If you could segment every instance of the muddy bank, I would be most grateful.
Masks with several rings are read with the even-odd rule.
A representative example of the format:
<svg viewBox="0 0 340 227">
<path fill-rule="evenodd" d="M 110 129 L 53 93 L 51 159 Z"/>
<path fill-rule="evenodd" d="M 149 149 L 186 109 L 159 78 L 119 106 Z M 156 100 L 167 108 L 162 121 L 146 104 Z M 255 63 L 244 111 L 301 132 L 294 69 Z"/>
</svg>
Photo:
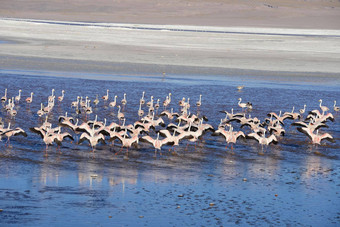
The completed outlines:
<svg viewBox="0 0 340 227">
<path fill-rule="evenodd" d="M 215 74 L 225 75 L 234 72 L 241 75 L 246 71 L 268 71 L 268 74 L 277 75 L 280 71 L 282 76 L 297 74 L 309 75 L 328 74 L 334 76 L 339 76 L 340 72 L 338 67 L 340 48 L 338 44 L 340 37 L 337 30 L 314 30 L 254 28 L 242 28 L 167 26 L 147 26 L 140 29 L 140 25 L 131 25 L 127 28 L 112 24 L 95 25 L 90 23 L 62 24 L 51 21 L 7 20 L 0 20 L 1 33 L 0 39 L 5 41 L 0 44 L 2 49 L 0 62 L 2 69 L 23 69 L 67 71 L 97 72 L 116 73 L 114 72 L 124 73 L 124 71 L 136 74 L 140 71 L 145 74 L 150 73 L 164 73 L 183 74 L 187 69 L 187 74 L 204 73 L 208 75 L 210 70 Z M 204 32 L 193 31 L 195 28 Z"/>
</svg>

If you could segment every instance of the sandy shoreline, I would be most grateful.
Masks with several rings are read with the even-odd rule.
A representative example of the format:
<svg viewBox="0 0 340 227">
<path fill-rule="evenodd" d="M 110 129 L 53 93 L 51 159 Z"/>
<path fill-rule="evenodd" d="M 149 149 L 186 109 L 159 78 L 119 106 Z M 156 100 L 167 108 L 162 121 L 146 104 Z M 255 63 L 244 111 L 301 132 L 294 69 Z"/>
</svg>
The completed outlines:
<svg viewBox="0 0 340 227">
<path fill-rule="evenodd" d="M 164 0 L 103 0 L 96 2 L 89 0 L 70 0 L 66 2 L 59 0 L 44 1 L 40 0 L 29 1 L 11 0 L 1 0 L 0 14 L 2 17 L 23 18 L 70 21 L 95 22 L 124 23 L 179 25 L 214 26 L 230 27 L 232 26 L 286 28 L 335 29 L 340 29 L 340 5 L 339 1 L 326 0 L 287 0 L 283 1 L 271 0 L 211 0 L 207 1 L 203 0 L 174 0 L 170 1 Z"/>
<path fill-rule="evenodd" d="M 325 74 L 338 77 L 340 73 L 339 63 L 340 59 L 340 30 L 334 30 L 256 28 L 189 26 L 126 24 L 104 23 L 78 23 L 74 25 L 64 22 L 9 19 L 2 18 L 0 22 L 1 58 L 1 69 L 15 69 L 42 70 L 98 72 L 109 73 L 123 72 L 135 74 L 161 73 L 186 74 L 202 73 L 210 74 L 227 75 L 231 72 L 242 75 L 246 71 L 271 72 L 279 72 L 283 75 L 288 74 L 316 75 Z"/>
</svg>

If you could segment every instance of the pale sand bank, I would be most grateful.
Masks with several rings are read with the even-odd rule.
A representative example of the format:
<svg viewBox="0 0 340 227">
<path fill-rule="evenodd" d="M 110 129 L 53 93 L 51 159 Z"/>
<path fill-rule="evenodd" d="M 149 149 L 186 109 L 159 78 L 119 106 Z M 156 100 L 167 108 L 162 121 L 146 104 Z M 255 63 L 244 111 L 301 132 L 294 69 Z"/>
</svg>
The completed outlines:
<svg viewBox="0 0 340 227">
<path fill-rule="evenodd" d="M 0 15 L 3 17 L 24 18 L 69 21 L 98 22 L 128 23 L 151 24 L 168 24 L 207 26 L 221 26 L 225 27 L 236 26 L 257 27 L 331 29 L 340 29 L 340 2 L 333 0 L 287 0 L 283 1 L 273 0 L 174 0 L 104 0 L 97 1 L 89 0 L 49 0 L 51 1 L 37 0 L 25 1 L 19 0 L 1 0 Z"/>
<path fill-rule="evenodd" d="M 211 74 L 227 75 L 231 73 L 239 75 L 256 72 L 272 75 L 312 75 L 319 76 L 323 74 L 339 77 L 340 73 L 340 30 L 335 30 L 263 28 L 169 25 L 124 24 L 110 23 L 82 23 L 2 18 L 0 22 L 0 41 L 6 41 L 1 43 L 0 63 L 1 69 L 19 69 L 40 70 L 101 72 L 106 73 L 115 72 L 138 74 L 158 73 L 162 72 L 178 74 L 182 73 L 189 74 Z"/>
</svg>

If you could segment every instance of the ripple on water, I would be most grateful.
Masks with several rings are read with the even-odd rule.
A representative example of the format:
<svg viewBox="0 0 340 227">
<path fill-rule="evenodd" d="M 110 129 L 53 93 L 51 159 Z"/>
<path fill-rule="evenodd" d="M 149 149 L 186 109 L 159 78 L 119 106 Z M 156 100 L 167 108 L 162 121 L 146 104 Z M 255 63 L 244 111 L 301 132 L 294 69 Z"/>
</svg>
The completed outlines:
<svg viewBox="0 0 340 227">
<path fill-rule="evenodd" d="M 183 141 L 173 154 L 171 145 L 163 147 L 162 154 L 154 158 L 154 150 L 148 143 L 129 150 L 129 159 L 124 148 L 117 156 L 120 149 L 119 143 L 99 145 L 93 154 L 87 143 L 81 144 L 64 142 L 59 153 L 54 145 L 48 148 L 48 156 L 44 155 L 45 146 L 40 137 L 27 130 L 41 122 L 36 114 L 42 101 L 45 105 L 53 87 L 58 97 L 65 89 L 65 97 L 62 104 L 57 103 L 49 119 L 54 125 L 58 125 L 58 116 L 66 112 L 75 115 L 70 103 L 79 95 L 94 100 L 97 94 L 101 97 L 109 88 L 111 97 L 117 94 L 119 102 L 126 92 L 128 103 L 125 112 L 128 125 L 138 119 L 137 113 L 139 98 L 144 90 L 148 101 L 151 95 L 162 101 L 171 91 L 173 111 L 178 111 L 177 102 L 184 97 L 190 97 L 191 111 L 196 113 L 195 103 L 202 93 L 202 104 L 200 114 L 207 116 L 210 124 L 216 127 L 225 115 L 218 110 L 241 111 L 237 104 L 238 98 L 252 102 L 255 109 L 250 114 L 263 120 L 268 112 L 290 111 L 294 105 L 297 111 L 306 103 L 308 111 L 317 108 L 321 97 L 330 108 L 340 94 L 337 84 L 329 87 L 326 83 L 320 86 L 310 83 L 288 81 L 280 82 L 263 78 L 247 81 L 248 77 L 210 77 L 201 81 L 195 76 L 184 78 L 177 76 L 144 78 L 140 77 L 111 77 L 107 80 L 70 78 L 28 75 L 8 75 L 1 73 L 0 93 L 7 87 L 9 97 L 16 96 L 20 88 L 24 99 L 34 90 L 34 101 L 29 107 L 22 101 L 16 107 L 19 113 L 10 123 L 27 131 L 28 137 L 11 138 L 12 148 L 4 147 L 4 138 L 0 145 L 0 176 L 1 224 L 43 224 L 70 225 L 82 223 L 108 225 L 113 224 L 127 224 L 156 225 L 161 222 L 167 225 L 224 225 L 238 224 L 277 225 L 334 225 L 339 222 L 338 205 L 340 201 L 337 189 L 339 185 L 339 115 L 335 116 L 335 122 L 329 122 L 326 130 L 336 138 L 335 144 L 327 143 L 316 147 L 309 144 L 304 135 L 296 131 L 289 121 L 285 124 L 286 134 L 277 144 L 264 149 L 254 141 L 239 140 L 232 152 L 222 137 L 213 137 L 207 132 L 198 144 Z M 101 100 L 90 119 L 97 113 L 99 120 L 117 121 L 112 113 L 117 113 L 117 108 L 112 110 Z M 8 116 L 2 107 L 0 115 L 8 124 Z M 246 127 L 242 129 L 233 121 L 234 130 L 250 131 Z M 246 85 L 241 93 L 237 91 L 236 85 Z"/>
</svg>

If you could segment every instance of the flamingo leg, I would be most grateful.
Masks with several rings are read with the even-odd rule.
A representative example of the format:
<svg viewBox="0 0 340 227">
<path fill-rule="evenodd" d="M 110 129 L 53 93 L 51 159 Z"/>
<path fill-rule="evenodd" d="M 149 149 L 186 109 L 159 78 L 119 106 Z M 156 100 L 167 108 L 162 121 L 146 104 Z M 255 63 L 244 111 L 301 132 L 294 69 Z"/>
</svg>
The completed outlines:
<svg viewBox="0 0 340 227">
<path fill-rule="evenodd" d="M 185 149 L 187 152 L 188 148 L 189 142 L 188 141 Z"/>
<path fill-rule="evenodd" d="M 123 145 L 120 150 L 116 153 L 114 154 L 117 155 L 122 151 L 123 147 Z"/>
<path fill-rule="evenodd" d="M 233 144 L 231 144 L 231 151 L 233 154 Z"/>
<path fill-rule="evenodd" d="M 45 152 L 44 156 L 47 157 L 48 156 L 47 152 L 48 148 L 48 144 L 46 144 L 46 148 L 44 154 Z"/>
</svg>

